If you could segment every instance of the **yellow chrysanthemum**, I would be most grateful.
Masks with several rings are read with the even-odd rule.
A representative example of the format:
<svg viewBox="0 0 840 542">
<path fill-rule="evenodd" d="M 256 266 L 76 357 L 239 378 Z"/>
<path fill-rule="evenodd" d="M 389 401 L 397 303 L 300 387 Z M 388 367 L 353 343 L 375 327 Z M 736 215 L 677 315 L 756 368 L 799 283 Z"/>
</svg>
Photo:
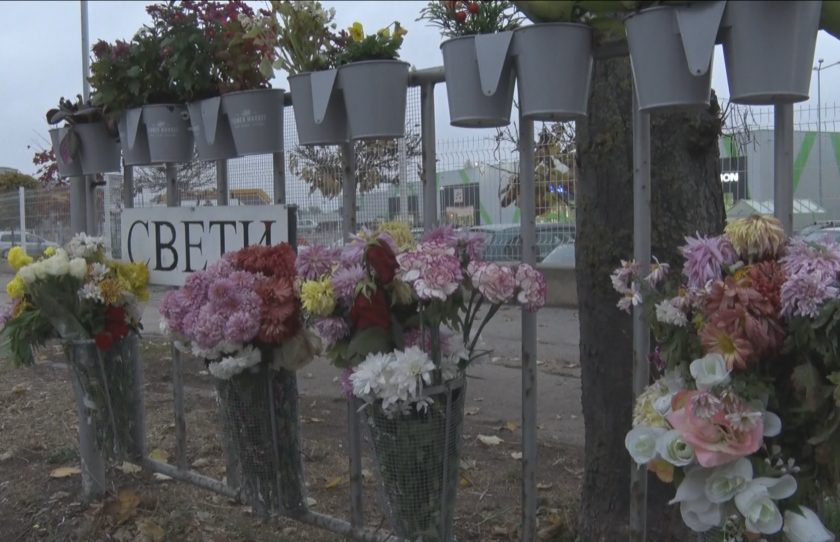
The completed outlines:
<svg viewBox="0 0 840 542">
<path fill-rule="evenodd" d="M 43 254 L 45 257 L 49 257 L 53 256 L 56 252 L 56 248 L 51 246 L 49 247 L 48 247 L 44 250 Z"/>
<path fill-rule="evenodd" d="M 12 299 L 21 299 L 25 295 L 26 291 L 25 283 L 21 276 L 17 274 L 12 281 L 7 284 L 6 289 L 7 295 Z"/>
<path fill-rule="evenodd" d="M 149 298 L 148 286 L 149 278 L 149 271 L 145 263 L 140 262 L 128 263 L 116 261 L 109 261 L 108 265 L 122 284 L 123 288 L 135 296 L 141 302 L 146 302 Z"/>
<path fill-rule="evenodd" d="M 733 277 L 737 282 L 749 276 L 749 274 L 753 267 L 752 265 L 748 265 L 742 267 L 735 271 Z"/>
<path fill-rule="evenodd" d="M 786 242 L 787 238 L 780 221 L 774 217 L 755 214 L 749 217 L 731 220 L 725 229 L 725 234 L 741 257 L 750 261 L 767 257 L 775 257 L 782 245 Z"/>
<path fill-rule="evenodd" d="M 102 299 L 104 304 L 109 305 L 116 304 L 122 294 L 125 290 L 118 279 L 107 278 L 100 282 L 98 286 L 101 292 Z"/>
<path fill-rule="evenodd" d="M 306 281 L 301 285 L 301 301 L 304 309 L 311 314 L 322 316 L 328 316 L 335 310 L 336 302 L 334 291 L 331 285 L 329 276 L 322 279 Z"/>
<path fill-rule="evenodd" d="M 692 323 L 697 331 L 698 333 L 702 331 L 706 324 L 707 320 L 702 312 L 697 311 L 694 315 L 692 319 Z"/>
<path fill-rule="evenodd" d="M 15 318 L 17 317 L 26 310 L 29 306 L 29 304 L 25 301 L 23 301 L 14 306 L 14 307 L 12 315 L 14 319 Z"/>
<path fill-rule="evenodd" d="M 415 245 L 415 239 L 408 225 L 399 221 L 393 221 L 380 224 L 377 231 L 379 233 L 387 233 L 396 243 L 400 251 L 404 251 L 412 249 Z"/>
<path fill-rule="evenodd" d="M 641 425 L 649 427 L 657 427 L 670 429 L 671 427 L 667 420 L 656 411 L 655 402 L 668 394 L 668 388 L 663 382 L 657 381 L 650 385 L 637 399 L 634 408 L 632 425 L 635 427 Z"/>
<path fill-rule="evenodd" d="M 7 258 L 10 265 L 14 271 L 16 271 L 25 266 L 33 262 L 33 260 L 21 246 L 17 246 L 10 249 Z"/>
<path fill-rule="evenodd" d="M 364 40 L 364 33 L 363 26 L 359 22 L 354 22 L 352 26 L 350 26 L 348 30 L 351 37 L 356 42 Z"/>
</svg>

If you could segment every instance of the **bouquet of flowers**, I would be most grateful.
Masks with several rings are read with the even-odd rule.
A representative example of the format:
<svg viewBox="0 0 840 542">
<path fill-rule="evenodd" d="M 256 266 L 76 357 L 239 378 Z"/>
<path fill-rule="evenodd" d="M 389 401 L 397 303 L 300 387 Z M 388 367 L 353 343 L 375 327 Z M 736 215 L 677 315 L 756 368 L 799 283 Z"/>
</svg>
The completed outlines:
<svg viewBox="0 0 840 542">
<path fill-rule="evenodd" d="M 683 276 L 673 277 L 668 264 L 655 261 L 647 274 L 637 262 L 626 262 L 611 276 L 614 287 L 623 296 L 617 305 L 625 311 L 640 303 L 652 326 L 658 346 L 650 359 L 661 375 L 636 401 L 632 430 L 626 436 L 627 448 L 637 465 L 646 465 L 664 481 L 677 484 L 673 505 L 679 503 L 684 523 L 696 533 L 722 529 L 724 541 L 744 541 L 782 532 L 792 542 L 827 542 L 835 539 L 808 505 L 821 509 L 825 496 L 837 487 L 840 458 L 838 454 L 840 418 L 840 359 L 838 349 L 840 246 L 829 240 L 817 242 L 786 238 L 780 223 L 772 217 L 755 216 L 731 221 L 722 236 L 685 238 Z"/>
<path fill-rule="evenodd" d="M 517 270 L 482 260 L 485 243 L 483 235 L 442 227 L 430 232 L 416 245 L 408 227 L 400 223 L 387 223 L 376 232 L 362 231 L 343 249 L 312 246 L 303 251 L 298 260 L 302 304 L 310 322 L 319 333 L 334 364 L 344 369 L 344 391 L 363 400 L 388 516 L 398 535 L 408 540 L 446 540 L 450 531 L 458 476 L 460 442 L 465 392 L 464 372 L 469 364 L 477 358 L 476 349 L 482 329 L 504 303 L 516 300 L 535 311 L 545 304 L 545 280 L 534 268 L 524 265 Z M 477 316 L 484 305 L 490 306 L 476 328 Z"/>
<path fill-rule="evenodd" d="M 83 391 L 85 405 L 89 409 L 99 449 L 106 453 L 131 451 L 142 445 L 133 432 L 142 430 L 143 388 L 136 385 L 142 368 L 126 339 L 141 329 L 142 304 L 148 300 L 148 270 L 144 263 L 125 263 L 105 258 L 103 239 L 82 233 L 73 237 L 65 249 L 49 248 L 35 261 L 20 246 L 9 250 L 8 262 L 17 275 L 5 287 L 13 304 L 0 315 L 0 346 L 16 366 L 34 365 L 33 349 L 45 346 L 48 341 L 58 339 L 64 342 L 69 364 Z"/>
<path fill-rule="evenodd" d="M 442 35 L 447 38 L 510 31 L 519 27 L 523 18 L 514 7 L 513 3 L 506 0 L 496 0 L 480 2 L 472 1 L 434 0 L 421 10 L 418 20 L 428 20 L 430 25 L 440 28 Z"/>
<path fill-rule="evenodd" d="M 205 270 L 191 274 L 180 289 L 168 293 L 160 302 L 162 332 L 174 340 L 176 348 L 204 359 L 209 371 L 216 379 L 216 389 L 227 438 L 233 442 L 238 452 L 246 491 L 252 503 L 263 511 L 298 508 L 305 505 L 302 457 L 300 451 L 300 424 L 296 381 L 294 372 L 310 362 L 318 348 L 316 337 L 303 328 L 300 302 L 295 293 L 295 252 L 287 243 L 274 246 L 252 246 L 225 255 Z M 265 443 L 273 443 L 267 451 Z"/>
</svg>

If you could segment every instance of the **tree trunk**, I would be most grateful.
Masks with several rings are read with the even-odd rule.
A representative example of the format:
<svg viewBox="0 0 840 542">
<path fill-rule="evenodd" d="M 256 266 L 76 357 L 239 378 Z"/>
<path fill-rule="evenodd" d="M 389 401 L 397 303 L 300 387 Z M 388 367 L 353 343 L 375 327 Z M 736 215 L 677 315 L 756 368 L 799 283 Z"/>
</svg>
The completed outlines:
<svg viewBox="0 0 840 542">
<path fill-rule="evenodd" d="M 631 424 L 633 399 L 632 382 L 632 319 L 615 306 L 620 296 L 613 290 L 608 276 L 623 260 L 633 258 L 633 164 L 632 81 L 629 58 L 595 62 L 590 92 L 588 122 L 579 123 L 578 136 L 579 179 L 576 200 L 577 228 L 576 251 L 580 330 L 580 358 L 582 370 L 582 402 L 585 425 L 585 476 L 579 521 L 579 539 L 589 542 L 619 542 L 628 540 L 629 492 L 631 460 L 623 443 Z M 652 236 L 652 254 L 671 264 L 675 273 L 681 272 L 682 263 L 677 248 L 684 243 L 683 237 L 699 232 L 713 234 L 721 233 L 725 222 L 719 163 L 718 141 L 723 124 L 715 96 L 710 110 L 694 114 L 680 113 L 651 116 Z M 666 505 L 675 490 L 651 477 L 648 504 L 648 542 L 686 541 L 678 508 Z"/>
</svg>

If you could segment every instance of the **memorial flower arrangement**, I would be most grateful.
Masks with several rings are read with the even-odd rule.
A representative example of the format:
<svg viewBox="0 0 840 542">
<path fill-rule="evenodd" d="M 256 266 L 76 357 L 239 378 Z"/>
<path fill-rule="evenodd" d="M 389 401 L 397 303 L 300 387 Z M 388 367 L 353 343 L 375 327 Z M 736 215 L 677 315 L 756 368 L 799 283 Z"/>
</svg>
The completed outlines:
<svg viewBox="0 0 840 542">
<path fill-rule="evenodd" d="M 636 400 L 632 429 L 626 436 L 626 446 L 635 462 L 678 486 L 672 504 L 679 504 L 684 523 L 697 533 L 722 528 L 724 541 L 744 541 L 782 533 L 792 542 L 826 542 L 834 539 L 810 507 L 822 508 L 822 499 L 837 488 L 840 459 L 840 359 L 838 352 L 840 246 L 829 239 L 819 242 L 787 238 L 778 219 L 754 216 L 731 221 L 721 237 L 686 237 L 682 275 L 671 273 L 670 265 L 655 260 L 648 271 L 634 261 L 626 262 L 612 274 L 612 283 L 622 297 L 617 306 L 625 310 L 640 304 L 652 327 L 658 346 L 650 358 L 661 376 Z"/>
<path fill-rule="evenodd" d="M 5 287 L 13 304 L 0 314 L 0 343 L 15 366 L 30 366 L 34 364 L 33 349 L 45 346 L 49 340 L 79 341 L 92 339 L 100 350 L 107 351 L 118 341 L 141 329 L 142 303 L 148 301 L 148 270 L 144 263 L 126 263 L 106 258 L 103 238 L 90 237 L 83 233 L 75 235 L 65 248 L 49 248 L 37 259 L 28 256 L 22 247 L 14 247 L 9 251 L 8 262 L 17 275 Z"/>
<path fill-rule="evenodd" d="M 523 18 L 514 7 L 513 3 L 507 0 L 477 1 L 469 1 L 437 0 L 431 2 L 421 10 L 418 21 L 424 20 L 429 21 L 429 25 L 440 28 L 442 35 L 447 38 L 510 31 L 519 27 Z"/>
</svg>

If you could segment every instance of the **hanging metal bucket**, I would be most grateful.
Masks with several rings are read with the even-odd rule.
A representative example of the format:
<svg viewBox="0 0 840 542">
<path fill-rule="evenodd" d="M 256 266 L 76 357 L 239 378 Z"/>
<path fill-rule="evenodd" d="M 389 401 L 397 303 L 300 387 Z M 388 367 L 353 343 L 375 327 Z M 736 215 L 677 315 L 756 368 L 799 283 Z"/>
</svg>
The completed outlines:
<svg viewBox="0 0 840 542">
<path fill-rule="evenodd" d="M 407 100 L 407 88 L 410 64 L 397 60 L 372 60 L 350 63 L 338 69 L 338 86 L 342 89 L 347 117 L 349 136 L 351 140 L 372 140 L 401 138 L 405 136 L 405 123 Z"/>
<path fill-rule="evenodd" d="M 92 430 L 97 448 L 106 458 L 119 460 L 145 457 L 145 423 L 144 374 L 139 352 L 139 338 L 133 333 L 127 337 L 114 343 L 110 349 L 104 351 L 99 349 L 92 340 L 74 341 L 64 343 L 65 356 L 74 382 L 74 388 L 81 397 L 84 408 L 80 413 L 80 423 L 88 424 Z"/>
<path fill-rule="evenodd" d="M 235 452 L 239 471 L 239 478 L 246 501 L 259 514 L 265 516 L 273 512 L 283 512 L 306 509 L 305 482 L 301 438 L 299 399 L 295 373 L 282 369 L 278 371 L 270 369 L 263 362 L 254 372 L 246 371 L 228 380 L 215 379 L 215 387 L 227 450 Z"/>
<path fill-rule="evenodd" d="M 376 467 L 380 493 L 388 521 L 400 540 L 430 542 L 452 542 L 455 506 L 459 479 L 460 457 L 466 390 L 466 380 L 462 377 L 443 385 L 426 389 L 424 395 L 435 400 L 424 413 L 412 409 L 408 414 L 396 414 L 390 417 L 383 411 L 379 403 L 365 406 L 366 422 L 372 454 Z"/>
<path fill-rule="evenodd" d="M 121 157 L 120 146 L 117 138 L 110 134 L 105 123 L 99 122 L 98 123 L 80 124 L 74 128 L 79 138 L 80 146 L 80 158 L 84 175 L 115 172 L 121 171 Z"/>
<path fill-rule="evenodd" d="M 77 177 L 83 175 L 81 160 L 78 154 L 74 157 L 69 156 L 69 141 L 65 142 L 64 141 L 70 128 L 57 128 L 49 130 L 49 132 L 59 175 L 62 177 Z M 63 141 L 66 148 L 63 153 L 61 147 Z"/>
<path fill-rule="evenodd" d="M 237 157 L 258 154 L 269 154 L 284 151 L 284 89 L 256 89 L 246 91 L 234 92 L 221 97 L 221 110 L 226 116 L 229 122 Z"/>
</svg>

